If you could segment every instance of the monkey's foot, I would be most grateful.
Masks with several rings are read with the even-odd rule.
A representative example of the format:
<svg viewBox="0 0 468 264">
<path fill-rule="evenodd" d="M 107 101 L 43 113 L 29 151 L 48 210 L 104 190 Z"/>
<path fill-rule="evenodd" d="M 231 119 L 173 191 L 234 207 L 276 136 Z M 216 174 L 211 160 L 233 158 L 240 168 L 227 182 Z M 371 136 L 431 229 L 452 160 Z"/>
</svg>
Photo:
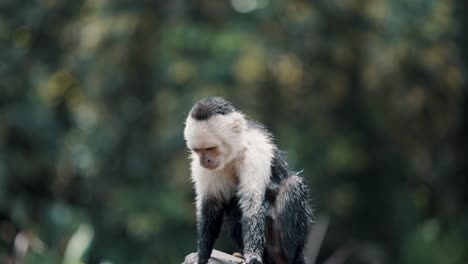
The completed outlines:
<svg viewBox="0 0 468 264">
<path fill-rule="evenodd" d="M 238 258 L 244 259 L 243 255 L 242 254 L 238 252 L 235 252 L 231 255 Z"/>
</svg>

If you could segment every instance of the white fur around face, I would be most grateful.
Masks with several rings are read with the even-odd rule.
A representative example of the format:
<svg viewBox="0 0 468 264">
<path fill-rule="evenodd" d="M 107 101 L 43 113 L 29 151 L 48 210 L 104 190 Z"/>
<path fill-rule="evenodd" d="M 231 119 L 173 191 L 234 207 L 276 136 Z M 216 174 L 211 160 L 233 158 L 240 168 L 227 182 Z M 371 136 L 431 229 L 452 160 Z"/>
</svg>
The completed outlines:
<svg viewBox="0 0 468 264">
<path fill-rule="evenodd" d="M 191 156 L 192 160 L 191 165 L 192 176 L 197 196 L 197 208 L 200 208 L 201 202 L 206 196 L 227 201 L 237 193 L 240 198 L 240 206 L 246 215 L 252 214 L 259 210 L 265 193 L 266 186 L 269 181 L 274 146 L 269 136 L 257 129 L 248 129 L 243 115 L 239 111 L 226 115 L 217 115 L 203 121 L 198 121 L 188 116 L 184 133 L 188 149 L 218 147 L 222 159 L 221 166 L 215 170 L 208 170 L 199 165 L 198 156 L 193 152 Z"/>
</svg>

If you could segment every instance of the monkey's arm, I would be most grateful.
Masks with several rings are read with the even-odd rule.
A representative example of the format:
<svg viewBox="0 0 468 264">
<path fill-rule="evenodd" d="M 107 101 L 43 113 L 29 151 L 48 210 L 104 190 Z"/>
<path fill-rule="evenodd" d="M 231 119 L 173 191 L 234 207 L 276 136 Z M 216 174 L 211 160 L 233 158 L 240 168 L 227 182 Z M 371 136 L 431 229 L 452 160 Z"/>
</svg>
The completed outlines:
<svg viewBox="0 0 468 264">
<path fill-rule="evenodd" d="M 263 202 L 263 195 L 258 193 L 247 193 L 241 198 L 241 202 L 245 207 L 243 211 L 242 225 L 244 248 L 244 256 L 247 264 L 256 263 L 261 263 L 263 253 L 265 245 L 265 220 L 266 222 L 265 206 Z"/>
<path fill-rule="evenodd" d="M 205 198 L 201 203 L 199 210 L 198 223 L 197 229 L 198 235 L 198 263 L 201 264 L 207 263 L 210 257 L 215 242 L 220 232 L 222 224 L 223 216 L 223 208 L 221 204 L 217 201 L 211 198 Z"/>
</svg>

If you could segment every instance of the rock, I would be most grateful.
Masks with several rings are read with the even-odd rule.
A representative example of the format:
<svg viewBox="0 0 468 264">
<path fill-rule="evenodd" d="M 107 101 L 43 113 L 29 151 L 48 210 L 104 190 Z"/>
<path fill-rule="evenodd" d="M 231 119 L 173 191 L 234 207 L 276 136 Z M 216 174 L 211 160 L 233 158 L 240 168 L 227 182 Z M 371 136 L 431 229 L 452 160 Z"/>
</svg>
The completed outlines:
<svg viewBox="0 0 468 264">
<path fill-rule="evenodd" d="M 217 250 L 213 250 L 211 257 L 208 263 L 209 264 L 239 264 L 244 263 L 243 259 L 225 253 Z M 185 257 L 183 264 L 191 264 L 196 263 L 197 258 L 197 254 L 195 253 L 191 253 Z"/>
</svg>

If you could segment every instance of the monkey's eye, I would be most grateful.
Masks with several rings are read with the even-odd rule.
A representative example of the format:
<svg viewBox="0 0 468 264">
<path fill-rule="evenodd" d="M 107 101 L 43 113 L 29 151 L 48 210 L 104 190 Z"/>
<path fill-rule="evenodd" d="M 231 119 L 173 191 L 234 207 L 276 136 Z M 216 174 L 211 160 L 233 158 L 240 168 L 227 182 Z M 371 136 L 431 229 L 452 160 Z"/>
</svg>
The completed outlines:
<svg viewBox="0 0 468 264">
<path fill-rule="evenodd" d="M 217 148 L 215 147 L 210 147 L 205 149 L 208 151 L 213 151 Z"/>
</svg>

